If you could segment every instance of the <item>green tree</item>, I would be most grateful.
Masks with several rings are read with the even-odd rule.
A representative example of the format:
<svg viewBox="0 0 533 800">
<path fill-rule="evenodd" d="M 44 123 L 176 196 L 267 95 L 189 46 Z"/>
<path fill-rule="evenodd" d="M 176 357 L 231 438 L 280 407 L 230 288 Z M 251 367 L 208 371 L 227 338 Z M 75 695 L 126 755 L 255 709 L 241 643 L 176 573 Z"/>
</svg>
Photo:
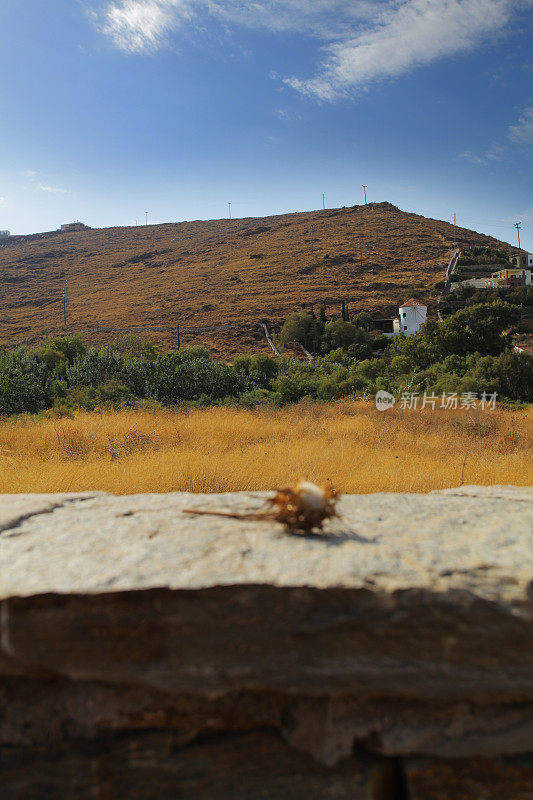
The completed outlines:
<svg viewBox="0 0 533 800">
<path fill-rule="evenodd" d="M 323 342 L 323 348 L 326 353 L 339 348 L 346 350 L 349 355 L 360 360 L 372 357 L 373 353 L 372 337 L 367 332 L 351 323 L 341 319 L 327 323 L 324 333 Z"/>
<path fill-rule="evenodd" d="M 279 338 L 282 344 L 287 345 L 293 342 L 299 342 L 305 346 L 308 350 L 315 351 L 322 333 L 322 328 L 316 317 L 306 311 L 298 311 L 289 316 L 282 327 Z"/>
</svg>

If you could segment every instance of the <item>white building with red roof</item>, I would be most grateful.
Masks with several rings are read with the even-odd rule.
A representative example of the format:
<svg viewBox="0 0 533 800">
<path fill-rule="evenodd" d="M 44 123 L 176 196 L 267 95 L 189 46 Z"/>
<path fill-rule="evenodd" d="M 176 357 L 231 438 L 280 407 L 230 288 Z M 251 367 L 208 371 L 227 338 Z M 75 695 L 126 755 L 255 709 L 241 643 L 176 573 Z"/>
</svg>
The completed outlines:
<svg viewBox="0 0 533 800">
<path fill-rule="evenodd" d="M 399 318 L 394 320 L 394 335 L 403 334 L 408 336 L 416 334 L 422 324 L 426 321 L 427 311 L 427 306 L 421 301 L 411 298 L 399 307 Z"/>
</svg>

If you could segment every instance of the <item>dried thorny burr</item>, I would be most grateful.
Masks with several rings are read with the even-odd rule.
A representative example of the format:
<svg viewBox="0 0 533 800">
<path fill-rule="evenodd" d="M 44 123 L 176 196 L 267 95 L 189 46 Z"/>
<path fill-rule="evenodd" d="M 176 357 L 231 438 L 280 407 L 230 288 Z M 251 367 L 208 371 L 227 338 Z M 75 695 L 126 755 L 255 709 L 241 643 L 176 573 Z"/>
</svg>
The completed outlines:
<svg viewBox="0 0 533 800">
<path fill-rule="evenodd" d="M 214 515 L 246 520 L 270 520 L 279 522 L 284 525 L 286 529 L 310 531 L 315 528 L 322 528 L 323 524 L 326 519 L 337 517 L 336 504 L 340 494 L 328 486 L 320 487 L 308 481 L 300 480 L 293 486 L 284 488 L 276 491 L 273 497 L 266 499 L 267 507 L 254 512 L 239 512 L 190 508 L 183 509 L 184 513 L 210 515 Z"/>
</svg>

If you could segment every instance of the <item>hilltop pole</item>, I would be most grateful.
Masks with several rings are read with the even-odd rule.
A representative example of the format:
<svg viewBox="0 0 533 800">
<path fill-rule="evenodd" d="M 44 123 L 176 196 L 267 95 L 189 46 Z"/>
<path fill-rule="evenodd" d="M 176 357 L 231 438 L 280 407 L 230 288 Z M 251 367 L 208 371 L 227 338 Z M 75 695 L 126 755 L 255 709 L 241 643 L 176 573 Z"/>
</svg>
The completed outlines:
<svg viewBox="0 0 533 800">
<path fill-rule="evenodd" d="M 521 222 L 516 222 L 518 223 L 513 224 L 517 231 L 518 242 L 518 246 L 519 252 L 521 251 L 520 238 L 520 232 L 522 224 Z"/>
</svg>

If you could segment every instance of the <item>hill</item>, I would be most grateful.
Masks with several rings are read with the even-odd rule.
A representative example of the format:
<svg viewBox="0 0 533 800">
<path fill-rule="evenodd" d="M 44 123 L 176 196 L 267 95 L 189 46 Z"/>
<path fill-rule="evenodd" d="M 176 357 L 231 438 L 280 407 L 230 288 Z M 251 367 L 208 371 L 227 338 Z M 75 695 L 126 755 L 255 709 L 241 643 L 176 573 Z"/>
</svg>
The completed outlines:
<svg viewBox="0 0 533 800">
<path fill-rule="evenodd" d="M 176 347 L 176 325 L 182 328 L 181 344 L 206 344 L 216 355 L 229 357 L 237 352 L 269 351 L 259 322 L 264 319 L 276 328 L 292 310 L 303 304 L 325 305 L 327 312 L 338 314 L 342 298 L 349 304 L 350 311 L 392 315 L 400 302 L 413 295 L 427 300 L 430 307 L 437 295 L 435 284 L 442 279 L 453 248 L 453 225 L 405 212 L 388 203 L 373 203 L 363 206 L 259 218 L 188 222 L 64 232 L 58 231 L 11 238 L 0 244 L 0 344 L 34 342 L 43 336 L 63 332 L 63 289 L 67 281 L 67 332 L 86 331 L 88 340 L 101 343 L 120 335 L 118 331 L 134 327 L 165 347 Z M 465 229 L 456 228 L 457 246 L 493 246 L 513 252 L 514 248 L 491 237 Z"/>
</svg>

